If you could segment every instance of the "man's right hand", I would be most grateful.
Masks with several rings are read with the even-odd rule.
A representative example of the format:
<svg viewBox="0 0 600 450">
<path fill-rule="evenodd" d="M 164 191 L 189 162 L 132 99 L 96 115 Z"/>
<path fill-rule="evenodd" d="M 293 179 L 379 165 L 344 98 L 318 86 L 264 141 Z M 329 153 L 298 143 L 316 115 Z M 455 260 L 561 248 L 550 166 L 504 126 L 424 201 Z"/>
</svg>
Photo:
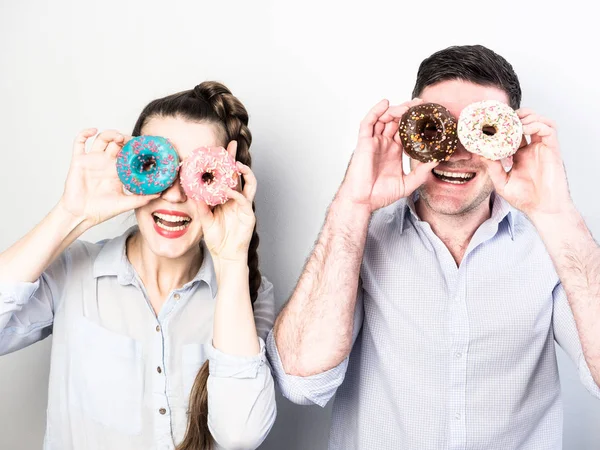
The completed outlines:
<svg viewBox="0 0 600 450">
<path fill-rule="evenodd" d="M 86 228 L 96 225 L 124 212 L 143 206 L 160 195 L 127 195 L 117 174 L 116 165 L 116 156 L 128 139 L 116 131 L 110 130 L 100 133 L 94 141 L 89 152 L 85 150 L 86 141 L 96 134 L 96 129 L 91 128 L 82 131 L 75 139 L 71 164 L 65 185 L 65 189 L 59 204 L 63 211 L 86 223 Z"/>
<path fill-rule="evenodd" d="M 431 170 L 439 163 L 435 162 L 418 165 L 413 172 L 405 175 L 403 169 L 402 158 L 403 150 L 398 133 L 399 122 L 402 116 L 410 107 L 423 103 L 421 99 L 415 99 L 397 106 L 390 107 L 388 100 L 383 100 L 374 106 L 361 123 L 358 142 L 347 170 L 346 175 L 338 194 L 338 198 L 349 201 L 357 206 L 364 206 L 371 212 L 388 205 L 411 194 L 424 182 Z"/>
</svg>

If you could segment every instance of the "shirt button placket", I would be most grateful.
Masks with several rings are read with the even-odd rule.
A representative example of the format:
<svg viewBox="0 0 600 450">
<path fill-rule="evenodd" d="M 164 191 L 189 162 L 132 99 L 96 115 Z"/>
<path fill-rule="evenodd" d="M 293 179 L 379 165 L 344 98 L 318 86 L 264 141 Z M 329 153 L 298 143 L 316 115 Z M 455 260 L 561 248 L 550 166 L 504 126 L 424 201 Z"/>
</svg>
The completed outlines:
<svg viewBox="0 0 600 450">
<path fill-rule="evenodd" d="M 154 353 L 153 358 L 156 362 L 152 377 L 153 384 L 152 388 L 156 411 L 158 416 L 155 429 L 155 434 L 157 442 L 162 442 L 167 440 L 171 434 L 171 429 L 170 410 L 167 396 L 166 383 L 165 354 L 165 334 L 164 324 L 157 323 L 155 327 Z"/>
</svg>

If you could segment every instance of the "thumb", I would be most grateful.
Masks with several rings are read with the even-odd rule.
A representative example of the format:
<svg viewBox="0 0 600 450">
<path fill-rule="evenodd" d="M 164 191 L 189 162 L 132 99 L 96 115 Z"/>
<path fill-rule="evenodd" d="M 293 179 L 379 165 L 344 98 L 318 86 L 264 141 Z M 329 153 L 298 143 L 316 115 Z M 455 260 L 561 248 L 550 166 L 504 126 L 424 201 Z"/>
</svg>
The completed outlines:
<svg viewBox="0 0 600 450">
<path fill-rule="evenodd" d="M 423 163 L 419 164 L 408 174 L 404 176 L 404 185 L 405 191 L 404 196 L 406 197 L 411 194 L 424 183 L 431 172 L 440 162 L 431 162 L 429 163 Z"/>
<path fill-rule="evenodd" d="M 203 207 L 201 213 L 197 215 L 198 218 L 202 227 L 203 233 L 206 237 L 206 232 L 213 226 L 215 219 L 213 211 L 205 204 L 202 204 Z M 216 208 L 219 206 L 215 207 Z"/>
<path fill-rule="evenodd" d="M 507 173 L 503 164 L 502 160 L 492 161 L 494 160 L 483 159 L 485 164 L 487 168 L 487 172 L 494 185 L 496 191 L 501 195 L 510 177 L 509 173 Z"/>
</svg>

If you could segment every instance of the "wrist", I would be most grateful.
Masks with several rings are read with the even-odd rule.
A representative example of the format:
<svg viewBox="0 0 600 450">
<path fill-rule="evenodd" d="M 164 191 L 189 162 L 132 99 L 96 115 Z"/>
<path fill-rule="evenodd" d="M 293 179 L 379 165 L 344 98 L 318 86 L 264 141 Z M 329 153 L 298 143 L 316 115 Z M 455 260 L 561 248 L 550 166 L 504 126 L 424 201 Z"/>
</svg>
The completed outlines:
<svg viewBox="0 0 600 450">
<path fill-rule="evenodd" d="M 329 214 L 334 216 L 335 220 L 344 223 L 350 228 L 354 228 L 355 225 L 361 228 L 364 223 L 368 223 L 372 214 L 371 206 L 362 203 L 358 203 L 349 198 L 342 195 L 336 195 L 329 208 Z"/>
<path fill-rule="evenodd" d="M 234 258 L 213 257 L 213 263 L 217 279 L 223 278 L 229 276 L 230 274 L 236 276 L 243 275 L 247 277 L 249 272 L 248 263 L 248 254 L 232 257 Z"/>
<path fill-rule="evenodd" d="M 542 228 L 555 227 L 560 224 L 571 223 L 575 223 L 582 220 L 580 214 L 572 202 L 565 202 L 564 205 L 559 208 L 555 208 L 549 211 L 547 210 L 534 209 L 530 211 L 524 211 L 536 228 Z"/>
<path fill-rule="evenodd" d="M 51 214 L 57 222 L 62 227 L 70 233 L 76 229 L 80 229 L 82 233 L 93 226 L 84 216 L 79 216 L 72 213 L 65 205 L 62 198 L 53 209 Z"/>
</svg>

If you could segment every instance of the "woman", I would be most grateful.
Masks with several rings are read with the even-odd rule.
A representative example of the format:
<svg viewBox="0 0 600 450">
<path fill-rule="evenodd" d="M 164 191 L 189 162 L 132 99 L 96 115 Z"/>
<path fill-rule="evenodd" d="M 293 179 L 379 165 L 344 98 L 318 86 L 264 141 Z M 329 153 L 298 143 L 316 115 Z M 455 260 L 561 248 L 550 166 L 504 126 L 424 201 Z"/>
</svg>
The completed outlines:
<svg viewBox="0 0 600 450">
<path fill-rule="evenodd" d="M 163 136 L 172 142 L 182 161 L 197 147 L 225 147 L 236 159 L 242 176 L 241 190 L 229 192 L 230 201 L 214 208 L 187 198 L 178 180 L 159 195 L 126 195 L 115 169 L 116 155 L 128 139 L 114 130 L 100 133 L 86 152 L 86 142 L 97 133 L 95 129 L 84 130 L 77 138 L 63 196 L 46 218 L 22 239 L 0 255 L 0 354 L 12 352 L 53 334 L 45 449 L 167 449 L 256 448 L 264 439 L 275 419 L 276 411 L 273 381 L 264 355 L 264 340 L 275 318 L 272 285 L 259 273 L 253 201 L 257 183 L 250 169 L 248 115 L 243 105 L 224 85 L 206 81 L 195 88 L 150 102 L 135 124 L 133 135 Z M 87 229 L 134 208 L 137 224 L 115 239 L 92 243 L 77 240 Z"/>
</svg>

